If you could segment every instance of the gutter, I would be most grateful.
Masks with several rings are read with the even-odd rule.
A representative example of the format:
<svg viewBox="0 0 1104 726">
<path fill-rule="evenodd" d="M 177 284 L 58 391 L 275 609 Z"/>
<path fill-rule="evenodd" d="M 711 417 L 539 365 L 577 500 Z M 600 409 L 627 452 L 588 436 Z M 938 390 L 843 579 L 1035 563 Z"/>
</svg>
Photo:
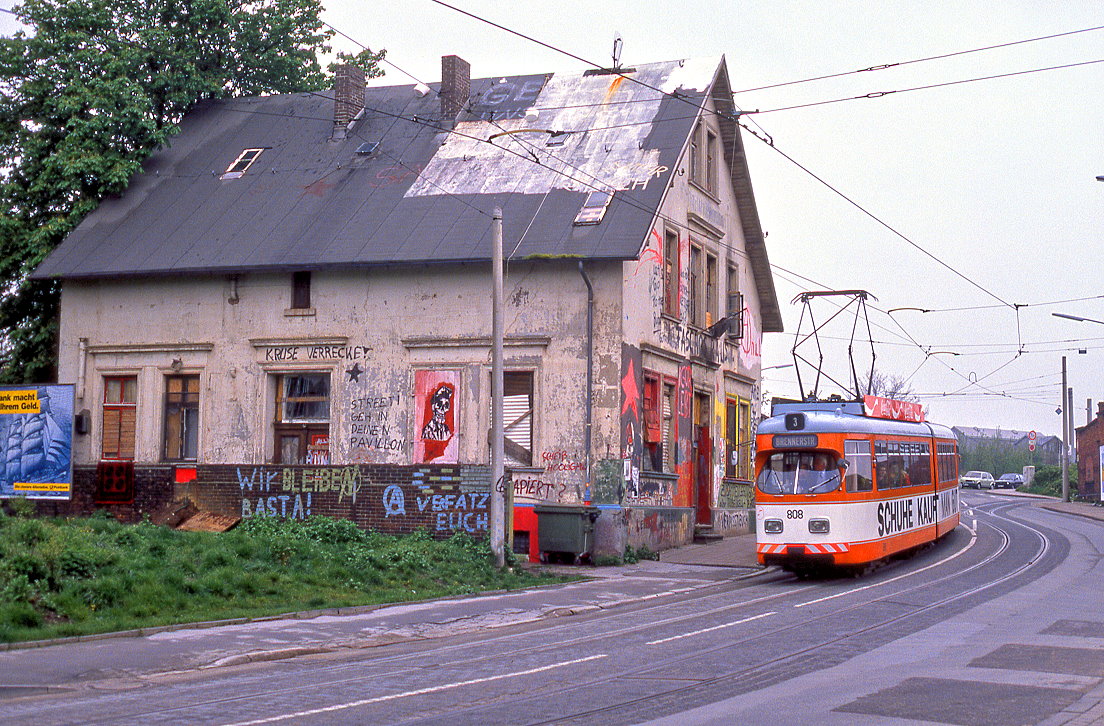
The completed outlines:
<svg viewBox="0 0 1104 726">
<path fill-rule="evenodd" d="M 584 493 L 584 502 L 587 506 L 591 503 L 592 429 L 593 407 L 593 354 L 594 340 L 593 325 L 594 293 L 592 284 L 585 271 L 583 261 L 579 259 L 578 264 L 579 272 L 587 288 L 586 356 L 585 426 L 584 432 L 585 466 L 586 487 Z"/>
</svg>

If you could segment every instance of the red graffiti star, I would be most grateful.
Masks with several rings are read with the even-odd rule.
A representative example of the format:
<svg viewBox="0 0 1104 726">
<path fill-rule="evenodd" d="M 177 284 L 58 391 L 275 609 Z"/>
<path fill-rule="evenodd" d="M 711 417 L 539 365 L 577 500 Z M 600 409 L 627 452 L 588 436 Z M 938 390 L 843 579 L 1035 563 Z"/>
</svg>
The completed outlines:
<svg viewBox="0 0 1104 726">
<path fill-rule="evenodd" d="M 639 392 L 633 362 L 631 359 L 628 364 L 628 369 L 621 382 L 622 389 L 625 399 L 621 413 L 622 415 L 632 407 L 635 418 L 639 420 L 639 410 L 638 406 Z"/>
</svg>

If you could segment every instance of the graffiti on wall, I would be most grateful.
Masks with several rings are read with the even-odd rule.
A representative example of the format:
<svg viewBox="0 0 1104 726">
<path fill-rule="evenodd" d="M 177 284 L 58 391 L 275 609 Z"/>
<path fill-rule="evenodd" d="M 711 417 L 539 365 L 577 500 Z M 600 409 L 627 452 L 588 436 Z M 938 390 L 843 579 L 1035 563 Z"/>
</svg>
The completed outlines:
<svg viewBox="0 0 1104 726">
<path fill-rule="evenodd" d="M 359 463 L 369 463 L 400 460 L 407 449 L 407 439 L 401 423 L 401 395 L 389 393 L 369 392 L 364 395 L 354 394 L 348 401 L 349 436 L 348 440 L 350 460 Z"/>
<path fill-rule="evenodd" d="M 454 370 L 416 370 L 415 375 L 415 393 L 414 406 L 416 417 L 413 463 L 457 463 L 459 446 L 456 430 L 459 385 L 460 373 Z"/>
<path fill-rule="evenodd" d="M 751 528 L 749 510 L 745 509 L 740 509 L 736 510 L 722 510 L 714 511 L 712 525 L 717 532 L 724 533 L 733 533 L 733 534 L 749 532 Z"/>
<path fill-rule="evenodd" d="M 749 484 L 722 480 L 719 486 L 717 506 L 721 508 L 750 508 L 754 506 L 754 494 L 753 487 Z"/>
<path fill-rule="evenodd" d="M 675 481 L 654 479 L 643 474 L 640 479 L 635 495 L 627 492 L 624 501 L 626 506 L 673 506 Z"/>
<path fill-rule="evenodd" d="M 619 500 L 625 496 L 638 497 L 640 492 L 640 471 L 643 459 L 642 454 L 641 408 L 643 379 L 642 375 L 642 356 L 639 348 L 623 343 L 622 348 L 620 399 L 621 400 L 620 419 L 622 471 L 622 490 L 619 494 Z"/>
<path fill-rule="evenodd" d="M 634 546 L 646 545 L 654 549 L 659 549 L 681 545 L 688 541 L 691 528 L 690 517 L 686 512 L 677 510 L 644 510 L 625 508 L 628 542 Z"/>
<path fill-rule="evenodd" d="M 354 504 L 361 486 L 359 470 L 357 466 L 305 468 L 257 466 L 248 468 L 238 467 L 235 471 L 241 494 L 241 517 L 246 518 L 254 516 L 267 516 L 300 519 L 310 516 L 315 495 L 335 496 L 337 503 L 347 501 Z"/>
<path fill-rule="evenodd" d="M 460 469 L 446 469 L 435 471 L 420 469 L 413 473 L 411 486 L 414 490 L 414 513 L 424 516 L 428 514 L 433 528 L 438 532 L 464 532 L 473 533 L 487 531 L 489 526 L 489 493 L 485 490 L 469 490 L 461 485 Z"/>
</svg>

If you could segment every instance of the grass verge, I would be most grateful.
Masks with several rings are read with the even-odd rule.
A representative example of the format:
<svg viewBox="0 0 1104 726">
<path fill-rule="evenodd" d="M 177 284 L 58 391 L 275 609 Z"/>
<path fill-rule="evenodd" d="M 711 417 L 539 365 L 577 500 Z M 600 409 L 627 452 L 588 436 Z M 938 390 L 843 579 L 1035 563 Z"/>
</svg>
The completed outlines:
<svg viewBox="0 0 1104 726">
<path fill-rule="evenodd" d="M 183 532 L 151 524 L 125 525 L 103 516 L 71 520 L 43 519 L 0 514 L 0 643 L 92 634 L 171 624 L 279 614 L 284 612 L 409 601 L 503 589 L 516 589 L 576 578 L 495 568 L 488 545 L 462 533 L 445 540 L 433 540 L 426 532 L 400 537 L 363 531 L 350 521 L 317 516 L 303 521 L 252 518 L 226 533 Z"/>
</svg>

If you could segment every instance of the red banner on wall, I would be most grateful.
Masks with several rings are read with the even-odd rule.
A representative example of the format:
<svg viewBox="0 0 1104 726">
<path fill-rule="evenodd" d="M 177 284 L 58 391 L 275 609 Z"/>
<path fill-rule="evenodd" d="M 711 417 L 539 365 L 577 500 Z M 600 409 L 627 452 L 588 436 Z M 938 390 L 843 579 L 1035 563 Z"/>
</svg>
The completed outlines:
<svg viewBox="0 0 1104 726">
<path fill-rule="evenodd" d="M 923 422 L 925 419 L 922 405 L 918 403 L 897 400 L 870 395 L 864 397 L 864 407 L 866 415 L 870 417 L 916 422 Z"/>
</svg>

